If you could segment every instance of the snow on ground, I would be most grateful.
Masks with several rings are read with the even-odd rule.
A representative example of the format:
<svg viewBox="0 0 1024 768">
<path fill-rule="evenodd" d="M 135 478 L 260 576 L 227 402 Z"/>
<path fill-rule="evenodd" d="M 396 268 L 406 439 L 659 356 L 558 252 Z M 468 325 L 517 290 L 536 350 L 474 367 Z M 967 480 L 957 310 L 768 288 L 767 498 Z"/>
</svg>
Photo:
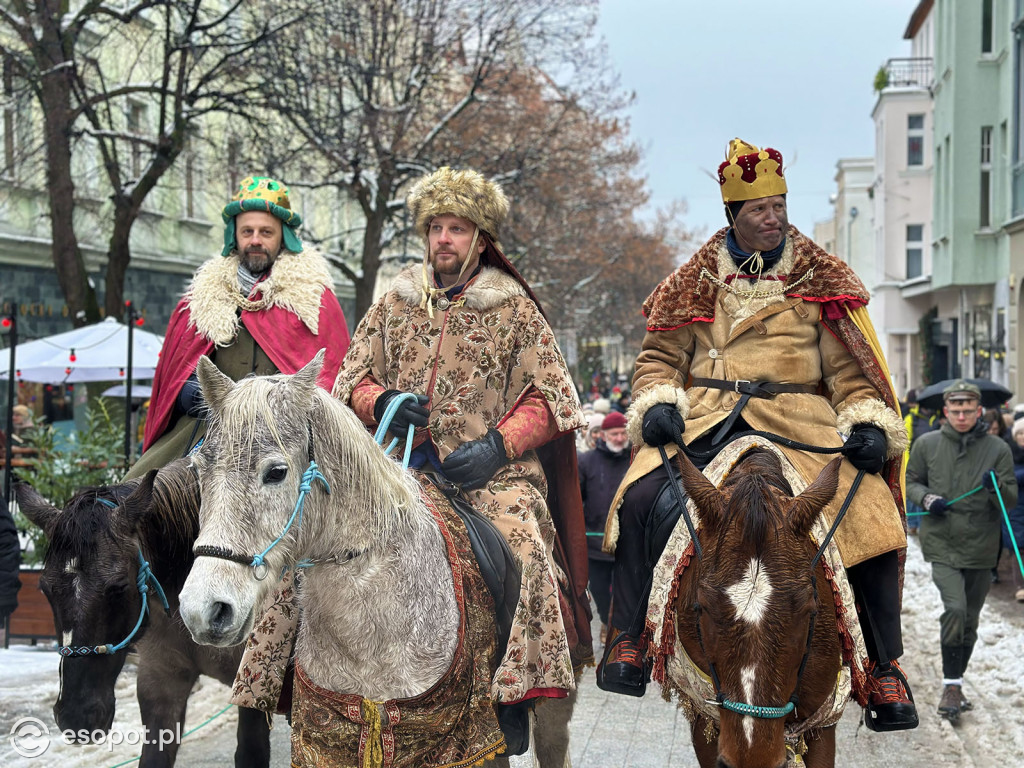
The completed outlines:
<svg viewBox="0 0 1024 768">
<path fill-rule="evenodd" d="M 109 768 L 127 761 L 127 765 L 134 765 L 142 747 L 126 743 L 115 746 L 109 744 L 81 745 L 63 743 L 51 712 L 59 689 L 58 664 L 60 656 L 53 646 L 11 645 L 10 649 L 0 650 L 0 764 L 6 768 L 45 768 L 51 766 L 63 768 Z M 135 692 L 135 665 L 129 662 L 125 666 L 115 686 L 116 707 L 113 731 L 123 735 L 126 741 L 137 741 L 141 736 L 141 719 Z M 184 732 L 220 712 L 228 704 L 229 688 L 217 681 L 202 676 L 189 700 Z M 11 741 L 12 731 L 20 720 L 27 717 L 36 718 L 49 730 L 50 743 L 45 752 L 36 757 L 20 757 Z M 186 747 L 201 736 L 205 739 L 233 740 L 237 718 L 233 708 L 184 740 L 179 765 L 190 765 L 185 758 Z M 30 731 L 31 724 L 22 724 L 22 747 L 40 745 L 43 741 L 38 730 Z"/>
<path fill-rule="evenodd" d="M 976 705 L 955 727 L 938 717 L 935 710 L 942 687 L 938 627 L 942 606 L 916 539 L 911 538 L 907 561 L 903 620 L 906 651 L 903 661 L 917 700 L 922 725 L 914 731 L 877 735 L 860 725 L 860 708 L 851 703 L 838 730 L 839 764 L 866 766 L 898 765 L 906 768 L 946 766 L 969 768 L 1016 768 L 1024 763 L 1024 610 L 1003 589 L 1000 597 L 990 596 L 981 618 L 980 638 L 965 679 L 965 694 Z M 72 746 L 54 742 L 43 755 L 33 758 L 19 757 L 10 740 L 11 729 L 21 717 L 36 717 L 58 737 L 51 710 L 58 691 L 58 655 L 54 649 L 19 645 L 0 651 L 0 767 L 112 768 L 139 755 L 137 746 Z M 600 759 L 593 748 L 601 742 L 594 735 L 611 726 L 604 718 L 619 719 L 632 705 L 653 713 L 650 723 L 637 722 L 641 730 L 658 728 L 663 720 L 671 730 L 685 729 L 672 705 L 659 700 L 657 689 L 641 700 L 597 691 L 592 668 L 584 674 L 579 704 L 571 729 L 574 768 L 607 768 L 609 755 L 606 749 Z M 187 766 L 230 764 L 236 718 L 231 710 L 184 740 L 178 765 Z M 227 703 L 228 687 L 202 677 L 190 700 L 186 730 L 217 714 Z M 126 735 L 142 727 L 135 695 L 134 666 L 128 663 L 118 682 L 115 728 Z M 286 731 L 281 717 L 275 720 L 273 765 L 288 765 Z M 696 766 L 688 747 L 684 745 L 671 759 L 674 766 Z M 666 750 L 645 739 L 640 749 L 647 753 Z M 615 764 L 637 766 L 650 764 L 636 756 Z M 512 761 L 519 768 L 527 768 L 533 761 L 524 757 Z"/>
</svg>

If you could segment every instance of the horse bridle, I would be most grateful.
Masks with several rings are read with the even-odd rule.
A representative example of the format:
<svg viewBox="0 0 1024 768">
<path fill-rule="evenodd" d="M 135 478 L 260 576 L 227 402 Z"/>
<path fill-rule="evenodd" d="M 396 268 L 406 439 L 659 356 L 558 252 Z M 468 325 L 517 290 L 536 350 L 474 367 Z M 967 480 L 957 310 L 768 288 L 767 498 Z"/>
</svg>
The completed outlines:
<svg viewBox="0 0 1024 768">
<path fill-rule="evenodd" d="M 307 421 L 309 465 L 301 477 L 299 487 L 299 495 L 292 513 L 282 532 L 261 552 L 252 556 L 235 553 L 229 548 L 212 545 L 201 545 L 193 548 L 194 557 L 204 556 L 227 560 L 252 567 L 255 580 L 260 581 L 265 579 L 268 573 L 268 567 L 265 562 L 265 557 L 284 537 L 295 523 L 297 529 L 301 523 L 306 496 L 311 492 L 314 481 L 319 480 L 329 496 L 332 490 L 324 475 L 320 472 L 314 456 L 313 433 L 311 422 Z"/>
<path fill-rule="evenodd" d="M 764 719 L 773 719 L 785 717 L 795 710 L 799 702 L 800 683 L 810 654 L 819 604 L 816 580 L 816 568 L 819 561 L 845 515 L 865 474 L 865 470 L 859 470 L 831 526 L 815 554 L 810 567 L 810 578 L 816 606 L 809 618 L 807 637 L 804 651 L 793 692 L 786 704 L 781 707 L 748 704 L 728 699 L 722 691 L 715 664 L 709 658 L 703 642 L 700 623 L 702 609 L 699 601 L 694 603 L 694 610 L 697 616 L 696 631 L 701 651 L 708 662 L 711 677 L 715 692 L 715 699 L 705 702 L 742 715 Z M 664 446 L 658 446 L 662 461 L 669 478 L 669 482 L 692 542 L 699 563 L 703 558 L 703 551 L 681 491 L 676 481 Z M 842 448 L 830 449 L 798 443 L 796 444 L 817 453 L 841 453 Z M 781 437 L 770 433 L 757 433 L 761 436 Z M 750 433 L 741 433 L 735 437 L 745 436 Z M 796 443 L 785 438 L 790 443 Z"/>
<path fill-rule="evenodd" d="M 119 643 L 113 645 L 109 644 L 93 646 L 61 646 L 57 649 L 62 657 L 79 657 L 93 655 L 107 655 L 115 653 L 126 647 L 138 632 L 148 611 L 148 597 L 149 585 L 151 581 L 166 613 L 170 613 L 169 605 L 163 589 L 144 557 L 140 546 L 137 552 L 139 563 L 139 567 L 136 582 L 142 601 L 139 618 L 128 636 Z M 97 501 L 110 508 L 116 508 L 117 504 L 109 500 L 97 497 Z"/>
</svg>

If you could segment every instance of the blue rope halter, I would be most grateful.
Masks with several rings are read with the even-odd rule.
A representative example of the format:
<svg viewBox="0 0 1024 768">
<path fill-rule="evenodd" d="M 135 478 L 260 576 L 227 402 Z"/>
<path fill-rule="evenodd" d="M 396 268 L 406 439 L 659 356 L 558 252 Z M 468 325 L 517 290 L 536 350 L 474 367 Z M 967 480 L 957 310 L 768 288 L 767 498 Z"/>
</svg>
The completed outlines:
<svg viewBox="0 0 1024 768">
<path fill-rule="evenodd" d="M 252 556 L 236 554 L 227 548 L 209 545 L 196 546 L 193 551 L 195 557 L 205 556 L 228 560 L 250 566 L 253 570 L 254 578 L 259 581 L 265 580 L 268 572 L 268 567 L 265 562 L 266 555 L 281 541 L 295 523 L 297 529 L 301 523 L 306 496 L 311 492 L 314 481 L 319 480 L 329 496 L 332 491 L 326 478 L 320 471 L 314 459 L 312 425 L 307 423 L 309 436 L 308 452 L 309 465 L 301 477 L 299 487 L 299 495 L 292 513 L 283 530 L 263 551 Z"/>
<path fill-rule="evenodd" d="M 134 627 L 125 639 L 114 645 L 108 644 L 93 646 L 60 646 L 58 650 L 63 657 L 75 657 L 116 653 L 126 647 L 138 632 L 148 611 L 148 596 L 149 586 L 148 581 L 152 583 L 165 611 L 170 614 L 169 604 L 162 587 L 152 571 L 139 548 L 138 553 L 139 567 L 137 577 L 137 586 L 142 598 L 142 603 L 139 617 Z M 115 506 L 104 500 L 99 500 L 103 503 Z"/>
</svg>

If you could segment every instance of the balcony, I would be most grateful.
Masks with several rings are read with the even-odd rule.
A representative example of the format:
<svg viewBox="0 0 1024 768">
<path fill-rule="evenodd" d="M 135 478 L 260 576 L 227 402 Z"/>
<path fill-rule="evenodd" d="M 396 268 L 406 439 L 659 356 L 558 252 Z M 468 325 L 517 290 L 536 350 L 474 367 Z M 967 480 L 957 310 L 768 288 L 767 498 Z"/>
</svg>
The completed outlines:
<svg viewBox="0 0 1024 768">
<path fill-rule="evenodd" d="M 888 87 L 911 87 L 930 88 L 933 81 L 933 58 L 890 58 L 879 74 L 879 82 L 875 84 L 883 86 L 877 90 Z"/>
</svg>

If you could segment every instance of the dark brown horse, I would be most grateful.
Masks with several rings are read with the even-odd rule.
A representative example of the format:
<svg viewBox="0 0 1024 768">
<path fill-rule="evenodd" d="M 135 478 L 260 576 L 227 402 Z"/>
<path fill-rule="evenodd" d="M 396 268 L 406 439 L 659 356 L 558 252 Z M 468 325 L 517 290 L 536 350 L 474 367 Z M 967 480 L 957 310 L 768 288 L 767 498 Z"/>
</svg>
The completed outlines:
<svg viewBox="0 0 1024 768">
<path fill-rule="evenodd" d="M 114 686 L 132 643 L 138 650 L 137 694 L 143 723 L 151 733 L 171 732 L 184 721 L 188 696 L 200 673 L 231 685 L 241 657 L 242 646 L 218 649 L 195 644 L 178 616 L 178 594 L 193 562 L 192 546 L 198 531 L 199 488 L 186 459 L 179 460 L 157 473 L 116 486 L 93 488 L 78 493 L 62 511 L 49 504 L 28 485 L 17 485 L 16 492 L 21 511 L 47 534 L 49 543 L 40 584 L 50 603 L 62 648 L 60 693 L 52 711 L 60 730 L 109 731 L 115 715 Z M 269 766 L 269 731 L 264 713 L 239 708 L 235 766 Z M 153 739 L 143 747 L 140 767 L 173 766 L 179 744 L 159 744 Z M 140 578 L 140 557 L 147 562 L 155 579 Z M 165 611 L 155 584 L 161 584 L 170 609 Z M 144 610 L 140 586 L 145 584 L 148 610 Z"/>
<path fill-rule="evenodd" d="M 820 562 L 815 562 L 817 547 L 810 534 L 813 523 L 836 493 L 840 459 L 831 462 L 803 493 L 794 498 L 776 453 L 755 447 L 734 466 L 718 489 L 685 458 L 680 463 L 684 487 L 700 513 L 699 550 L 681 576 L 676 607 L 678 637 L 688 656 L 713 683 L 721 719 L 715 721 L 697 706 L 691 727 L 694 748 L 702 768 L 781 768 L 787 764 L 786 729 L 799 724 L 832 696 L 840 669 L 841 650 L 832 590 Z M 807 743 L 806 764 L 810 768 L 835 765 L 835 725 L 820 729 Z"/>
</svg>

